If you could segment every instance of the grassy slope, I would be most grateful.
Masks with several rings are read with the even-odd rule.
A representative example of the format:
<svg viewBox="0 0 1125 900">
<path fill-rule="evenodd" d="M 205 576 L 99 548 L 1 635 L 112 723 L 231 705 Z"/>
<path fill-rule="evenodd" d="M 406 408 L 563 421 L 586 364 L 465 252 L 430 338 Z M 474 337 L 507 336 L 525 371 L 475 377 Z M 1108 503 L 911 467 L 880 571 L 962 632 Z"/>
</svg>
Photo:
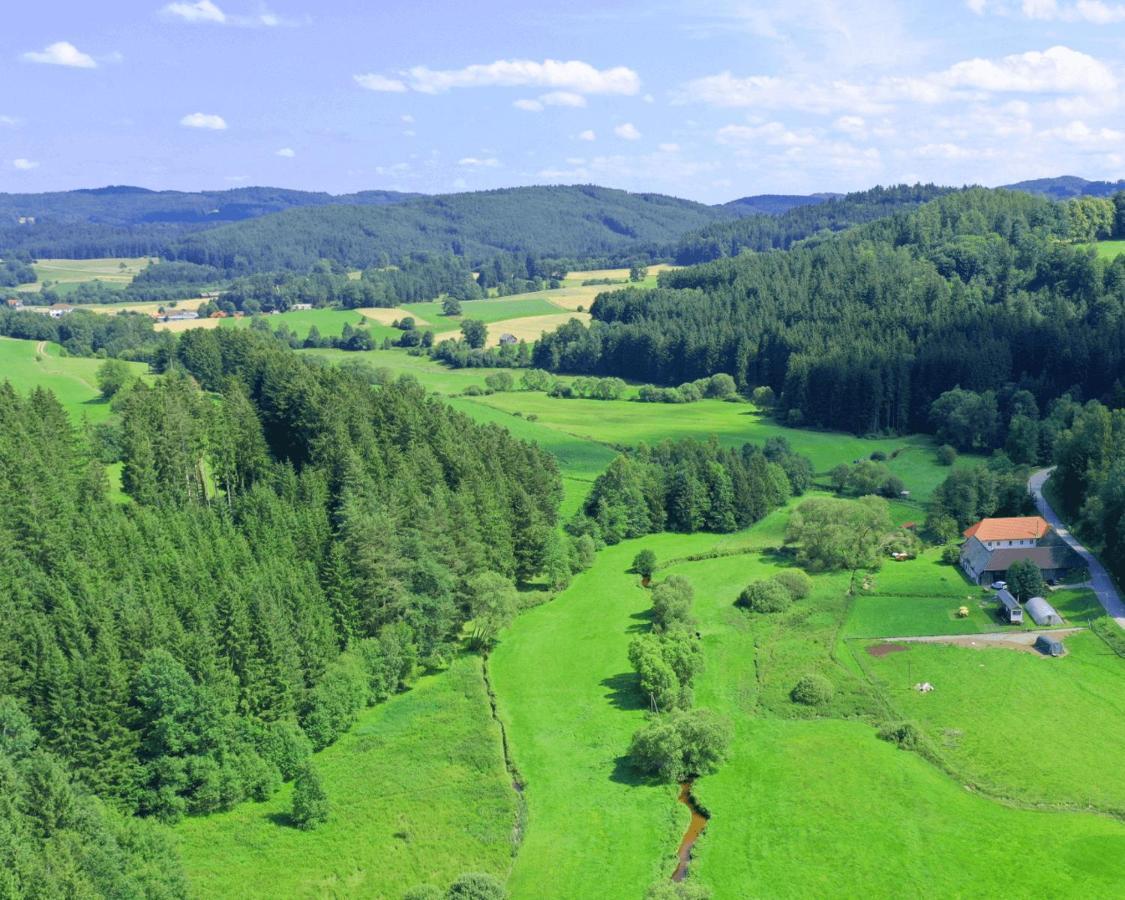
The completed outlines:
<svg viewBox="0 0 1125 900">
<path fill-rule="evenodd" d="M 396 897 L 420 882 L 444 886 L 463 871 L 487 871 L 503 878 L 511 865 L 516 799 L 503 765 L 498 726 L 491 720 L 478 658 L 466 656 L 456 661 L 448 672 L 422 678 L 411 690 L 363 713 L 358 724 L 336 744 L 316 756 L 314 761 L 333 807 L 330 822 L 312 832 L 301 832 L 286 823 L 293 790 L 289 785 L 267 802 L 244 804 L 232 812 L 185 821 L 176 831 L 194 897 Z"/>
<path fill-rule="evenodd" d="M 110 413 L 109 404 L 101 400 L 96 384 L 96 372 L 101 363 L 98 359 L 61 356 L 61 347 L 53 344 L 44 344 L 45 353 L 37 353 L 38 342 L 5 338 L 0 338 L 0 380 L 9 380 L 20 393 L 25 393 L 36 387 L 44 387 L 54 391 L 59 400 L 77 421 L 83 418 L 91 422 L 103 421 Z M 142 364 L 129 364 L 139 376 L 148 369 Z"/>
<path fill-rule="evenodd" d="M 1101 241 L 1091 245 L 1082 245 L 1087 248 L 1092 247 L 1096 250 L 1099 257 L 1110 261 L 1125 252 L 1125 240 L 1109 240 L 1107 241 Z"/>
</svg>

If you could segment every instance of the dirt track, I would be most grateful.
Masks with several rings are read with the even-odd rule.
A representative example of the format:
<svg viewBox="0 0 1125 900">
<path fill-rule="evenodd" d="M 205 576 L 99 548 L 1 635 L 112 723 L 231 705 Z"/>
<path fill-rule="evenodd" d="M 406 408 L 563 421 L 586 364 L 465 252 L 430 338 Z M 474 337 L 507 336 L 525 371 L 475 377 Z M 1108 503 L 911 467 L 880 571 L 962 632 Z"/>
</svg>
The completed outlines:
<svg viewBox="0 0 1125 900">
<path fill-rule="evenodd" d="M 1061 639 L 1086 629 L 1079 627 L 1070 628 L 997 632 L 979 634 L 939 635 L 885 638 L 882 643 L 869 647 L 869 652 L 876 656 L 907 649 L 898 645 L 912 643 L 938 643 L 977 649 L 996 648 L 1039 653 L 1034 647 L 1035 640 L 1041 635 L 1048 635 Z M 881 653 L 874 652 L 884 646 L 890 647 Z"/>
</svg>

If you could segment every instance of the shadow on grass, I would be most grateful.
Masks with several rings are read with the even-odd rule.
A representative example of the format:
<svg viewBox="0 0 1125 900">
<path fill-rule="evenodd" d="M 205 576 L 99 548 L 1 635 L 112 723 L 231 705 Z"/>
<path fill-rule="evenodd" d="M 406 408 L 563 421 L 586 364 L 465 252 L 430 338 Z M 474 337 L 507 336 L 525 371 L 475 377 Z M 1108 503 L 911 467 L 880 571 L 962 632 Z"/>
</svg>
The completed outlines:
<svg viewBox="0 0 1125 900">
<path fill-rule="evenodd" d="M 289 812 L 274 812 L 266 815 L 265 818 L 273 824 L 280 827 L 298 828 Z"/>
<path fill-rule="evenodd" d="M 651 780 L 639 773 L 633 765 L 628 755 L 623 755 L 616 758 L 614 767 L 610 775 L 610 780 L 616 783 L 632 786 L 638 786 L 651 783 Z"/>
<path fill-rule="evenodd" d="M 630 619 L 636 620 L 634 624 L 629 625 L 626 630 L 628 633 L 647 632 L 651 630 L 653 618 L 653 612 L 650 608 L 630 615 Z"/>
<path fill-rule="evenodd" d="M 607 696 L 611 705 L 618 709 L 627 710 L 635 710 L 648 708 L 643 696 L 639 688 L 639 676 L 633 672 L 625 672 L 602 680 L 600 684 L 609 690 Z"/>
</svg>

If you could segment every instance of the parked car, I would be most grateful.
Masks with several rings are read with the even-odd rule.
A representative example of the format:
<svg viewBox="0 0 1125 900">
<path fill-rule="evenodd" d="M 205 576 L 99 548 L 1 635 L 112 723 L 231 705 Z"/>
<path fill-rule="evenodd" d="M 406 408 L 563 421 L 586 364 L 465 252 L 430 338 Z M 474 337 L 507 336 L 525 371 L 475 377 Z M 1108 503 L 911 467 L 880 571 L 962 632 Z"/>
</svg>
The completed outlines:
<svg viewBox="0 0 1125 900">
<path fill-rule="evenodd" d="M 991 584 L 991 589 L 996 590 L 1007 590 L 1007 585 L 1006 581 L 996 581 Z"/>
</svg>

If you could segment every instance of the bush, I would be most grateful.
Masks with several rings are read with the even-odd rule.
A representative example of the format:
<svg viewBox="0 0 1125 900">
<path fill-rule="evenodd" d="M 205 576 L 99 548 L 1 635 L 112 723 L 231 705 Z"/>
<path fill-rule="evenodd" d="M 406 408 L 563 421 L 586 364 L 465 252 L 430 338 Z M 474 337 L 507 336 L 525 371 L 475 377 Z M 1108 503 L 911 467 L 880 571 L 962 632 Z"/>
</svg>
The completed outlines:
<svg viewBox="0 0 1125 900">
<path fill-rule="evenodd" d="M 741 592 L 738 603 L 757 613 L 773 613 L 785 611 L 792 602 L 792 597 L 788 588 L 777 580 L 760 580 L 751 583 Z"/>
<path fill-rule="evenodd" d="M 691 608 L 693 600 L 693 590 L 689 580 L 681 576 L 673 575 L 655 587 L 652 594 L 653 618 L 653 628 L 657 631 L 666 631 L 676 628 L 692 628 L 696 623 L 691 614 Z"/>
<path fill-rule="evenodd" d="M 296 826 L 304 830 L 310 830 L 327 821 L 329 813 L 328 799 L 315 769 L 311 764 L 307 763 L 300 768 L 295 780 L 291 818 Z"/>
<path fill-rule="evenodd" d="M 942 465 L 951 466 L 955 463 L 958 455 L 956 450 L 951 444 L 944 444 L 937 449 L 936 453 L 938 462 Z"/>
<path fill-rule="evenodd" d="M 830 701 L 834 697 L 835 689 L 831 681 L 822 675 L 814 673 L 810 673 L 801 677 L 790 693 L 791 698 L 794 702 L 810 706 L 821 705 Z"/>
<path fill-rule="evenodd" d="M 445 896 L 445 892 L 439 888 L 432 885 L 424 884 L 413 887 L 403 894 L 402 900 L 444 900 Z"/>
<path fill-rule="evenodd" d="M 655 571 L 656 563 L 656 554 L 650 549 L 644 549 L 637 553 L 633 560 L 632 567 L 633 571 L 645 578 L 650 578 Z"/>
<path fill-rule="evenodd" d="M 783 586 L 787 591 L 791 599 L 795 600 L 804 599 L 812 592 L 812 582 L 808 575 L 798 569 L 790 569 L 773 575 L 773 581 Z"/>
<path fill-rule="evenodd" d="M 751 402 L 761 409 L 770 409 L 776 404 L 776 397 L 772 388 L 768 386 L 760 386 L 755 388 L 751 394 Z M 799 410 L 791 410 L 789 414 L 791 419 L 795 411 L 800 415 Z"/>
<path fill-rule="evenodd" d="M 876 450 L 871 453 L 869 457 L 871 461 L 881 462 L 886 461 L 887 457 L 886 453 L 882 451 Z"/>
<path fill-rule="evenodd" d="M 726 758 L 731 735 L 730 723 L 708 710 L 674 710 L 653 718 L 633 735 L 629 753 L 633 766 L 643 773 L 667 782 L 681 782 L 689 778 L 714 773 Z"/>
<path fill-rule="evenodd" d="M 469 385 L 462 392 L 463 396 L 482 396 L 487 394 L 485 389 L 478 385 Z"/>
<path fill-rule="evenodd" d="M 885 724 L 878 732 L 878 737 L 882 740 L 895 744 L 904 750 L 916 750 L 922 748 L 925 740 L 922 731 L 913 723 L 907 722 Z"/>
<path fill-rule="evenodd" d="M 508 894 L 502 883 L 495 876 L 485 873 L 468 873 L 460 876 L 451 884 L 445 895 L 446 900 L 506 900 Z"/>
<path fill-rule="evenodd" d="M 954 545 L 943 549 L 941 556 L 942 563 L 949 565 L 955 565 L 959 564 L 960 558 L 960 549 Z"/>
</svg>

